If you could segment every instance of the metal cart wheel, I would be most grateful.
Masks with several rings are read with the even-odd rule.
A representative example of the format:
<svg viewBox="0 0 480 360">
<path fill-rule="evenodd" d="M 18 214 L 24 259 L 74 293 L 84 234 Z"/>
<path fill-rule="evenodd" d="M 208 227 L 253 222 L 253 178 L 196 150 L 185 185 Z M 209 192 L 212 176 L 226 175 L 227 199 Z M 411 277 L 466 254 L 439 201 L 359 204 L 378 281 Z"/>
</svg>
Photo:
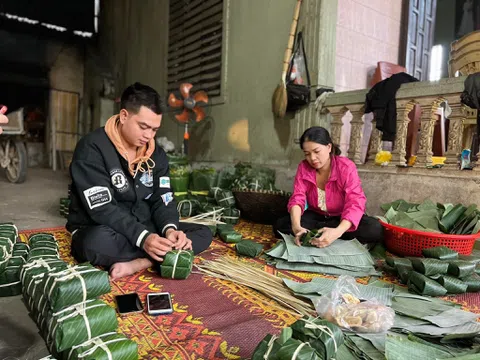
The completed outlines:
<svg viewBox="0 0 480 360">
<path fill-rule="evenodd" d="M 8 180 L 13 183 L 22 183 L 25 181 L 27 173 L 27 153 L 25 145 L 22 141 L 14 139 L 9 138 L 1 141 L 0 155 L 1 167 L 5 169 L 5 173 Z"/>
</svg>

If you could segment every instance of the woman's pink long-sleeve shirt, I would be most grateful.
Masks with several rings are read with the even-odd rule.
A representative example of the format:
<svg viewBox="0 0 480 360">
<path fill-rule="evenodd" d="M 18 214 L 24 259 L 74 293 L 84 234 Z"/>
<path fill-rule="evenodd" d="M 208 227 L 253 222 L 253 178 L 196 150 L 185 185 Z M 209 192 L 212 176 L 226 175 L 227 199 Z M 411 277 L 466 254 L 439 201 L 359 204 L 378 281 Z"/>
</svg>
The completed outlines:
<svg viewBox="0 0 480 360">
<path fill-rule="evenodd" d="M 316 170 L 310 166 L 306 160 L 302 161 L 298 167 L 294 182 L 294 190 L 288 204 L 288 212 L 295 205 L 300 206 L 303 215 L 306 203 L 308 203 L 308 208 L 320 214 L 330 216 L 340 216 L 342 220 L 347 220 L 351 222 L 352 226 L 349 231 L 356 230 L 361 219 L 365 213 L 366 203 L 366 198 L 362 188 L 360 179 L 355 165 L 352 161 L 345 157 L 337 156 L 332 156 L 331 161 L 331 171 L 330 176 L 325 186 L 325 192 L 327 213 L 318 208 L 318 190 L 316 180 Z"/>
</svg>

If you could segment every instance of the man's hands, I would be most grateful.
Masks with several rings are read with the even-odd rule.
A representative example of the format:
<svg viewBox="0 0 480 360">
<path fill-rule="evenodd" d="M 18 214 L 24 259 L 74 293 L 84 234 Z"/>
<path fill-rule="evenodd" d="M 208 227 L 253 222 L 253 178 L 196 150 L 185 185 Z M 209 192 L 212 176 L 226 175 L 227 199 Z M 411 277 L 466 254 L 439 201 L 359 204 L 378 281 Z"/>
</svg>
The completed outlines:
<svg viewBox="0 0 480 360">
<path fill-rule="evenodd" d="M 144 243 L 143 247 L 145 251 L 150 257 L 156 261 L 161 262 L 163 261 L 163 256 L 169 251 L 173 249 L 174 243 L 170 240 L 166 238 L 160 237 L 159 235 L 152 233 L 147 238 Z"/>
<path fill-rule="evenodd" d="M 171 228 L 166 231 L 166 238 L 173 242 L 174 243 L 173 247 L 176 249 L 183 250 L 192 250 L 192 244 L 191 240 L 187 238 L 185 233 L 181 231 L 176 230 L 172 228 Z"/>
<path fill-rule="evenodd" d="M 178 231 L 174 229 L 168 229 L 166 233 L 166 237 L 162 237 L 157 234 L 150 234 L 145 241 L 143 248 L 151 258 L 159 262 L 163 262 L 163 256 L 168 252 L 174 249 L 183 250 L 192 250 L 192 244 L 191 240 L 186 237 L 185 233 Z"/>
</svg>

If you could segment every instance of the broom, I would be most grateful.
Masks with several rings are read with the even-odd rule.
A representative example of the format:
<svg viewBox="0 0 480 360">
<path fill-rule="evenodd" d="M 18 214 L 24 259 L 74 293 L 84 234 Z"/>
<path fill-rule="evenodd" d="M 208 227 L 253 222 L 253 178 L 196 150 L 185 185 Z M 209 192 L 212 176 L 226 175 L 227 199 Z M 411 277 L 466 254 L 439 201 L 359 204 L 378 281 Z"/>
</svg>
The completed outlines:
<svg viewBox="0 0 480 360">
<path fill-rule="evenodd" d="M 297 0 L 293 19 L 290 31 L 288 44 L 285 53 L 283 63 L 283 69 L 281 78 L 281 82 L 276 88 L 273 94 L 272 101 L 272 110 L 275 116 L 279 118 L 283 118 L 286 114 L 287 102 L 286 77 L 292 52 L 295 35 L 299 16 L 300 8 L 302 0 Z"/>
</svg>

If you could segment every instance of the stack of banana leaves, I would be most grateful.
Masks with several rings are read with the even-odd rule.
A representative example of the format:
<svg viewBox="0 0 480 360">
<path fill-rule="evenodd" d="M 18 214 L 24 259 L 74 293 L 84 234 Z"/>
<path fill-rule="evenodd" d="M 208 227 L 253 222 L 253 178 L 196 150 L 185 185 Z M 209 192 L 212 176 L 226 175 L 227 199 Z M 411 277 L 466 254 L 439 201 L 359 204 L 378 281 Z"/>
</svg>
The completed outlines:
<svg viewBox="0 0 480 360">
<path fill-rule="evenodd" d="M 12 296 L 21 294 L 21 284 L 19 279 L 20 271 L 28 256 L 29 248 L 27 244 L 18 241 L 18 231 L 14 224 L 5 223 L 0 225 L 0 297 Z"/>
<path fill-rule="evenodd" d="M 461 310 L 460 305 L 439 299 L 410 293 L 407 288 L 383 282 L 375 279 L 368 285 L 357 284 L 361 301 L 374 301 L 392 308 L 395 312 L 395 318 L 393 326 L 387 332 L 377 333 L 356 333 L 352 331 L 344 331 L 344 344 L 339 346 L 335 359 L 340 360 L 355 360 L 359 359 L 376 360 L 401 360 L 424 359 L 428 360 L 445 359 L 454 359 L 467 360 L 480 359 L 480 323 L 476 321 L 478 315 L 470 312 Z M 310 282 L 302 283 L 284 279 L 284 283 L 295 295 L 310 299 L 315 305 L 321 296 L 329 295 L 334 286 L 336 280 L 323 278 L 314 278 Z"/>
<path fill-rule="evenodd" d="M 347 241 L 339 239 L 335 241 L 329 246 L 324 248 L 320 248 L 308 246 L 296 246 L 293 235 L 288 235 L 282 234 L 283 241 L 279 241 L 273 248 L 265 253 L 270 257 L 269 262 L 275 265 L 278 269 L 282 269 L 296 271 L 303 271 L 335 275 L 350 275 L 356 277 L 361 277 L 379 274 L 374 268 L 374 260 L 366 248 L 356 240 Z"/>
<path fill-rule="evenodd" d="M 460 204 L 446 204 L 434 203 L 427 199 L 422 204 L 409 203 L 403 200 L 397 200 L 391 203 L 382 205 L 382 210 L 386 213 L 380 219 L 385 222 L 400 227 L 416 230 L 449 234 L 462 235 L 475 234 L 480 232 L 480 212 L 475 204 L 468 206 Z"/>
<path fill-rule="evenodd" d="M 388 271 L 395 271 L 401 282 L 408 286 L 410 291 L 421 295 L 438 296 L 443 296 L 449 294 L 461 294 L 467 292 L 476 292 L 480 291 L 480 257 L 472 256 L 460 257 L 458 253 L 446 247 L 441 246 L 425 249 L 422 251 L 425 258 L 411 257 L 407 258 L 391 257 L 387 257 L 384 269 Z"/>
<path fill-rule="evenodd" d="M 117 358 L 134 359 L 138 358 L 137 344 L 121 335 L 115 334 L 118 326 L 115 309 L 96 298 L 111 291 L 108 273 L 98 269 L 88 264 L 83 264 L 72 266 L 61 260 L 58 256 L 58 245 L 54 237 L 50 234 L 35 234 L 30 237 L 29 242 L 31 249 L 27 262 L 23 265 L 19 276 L 22 287 L 23 298 L 32 318 L 36 323 L 50 351 L 55 358 L 68 360 L 79 359 Z"/>
</svg>

